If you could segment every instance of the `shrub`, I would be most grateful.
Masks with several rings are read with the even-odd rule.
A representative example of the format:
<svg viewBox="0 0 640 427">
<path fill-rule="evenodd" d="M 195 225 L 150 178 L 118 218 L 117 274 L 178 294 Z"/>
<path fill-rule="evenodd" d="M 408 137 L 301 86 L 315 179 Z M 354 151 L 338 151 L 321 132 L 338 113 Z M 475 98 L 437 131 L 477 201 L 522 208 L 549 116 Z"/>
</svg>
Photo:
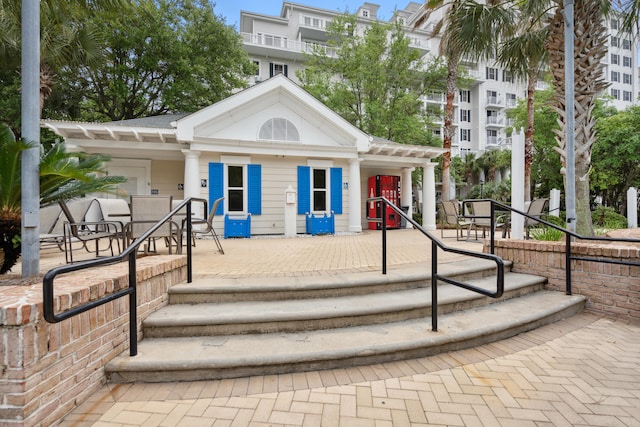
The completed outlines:
<svg viewBox="0 0 640 427">
<path fill-rule="evenodd" d="M 600 228 L 611 229 L 618 229 L 627 227 L 627 221 L 626 217 L 618 213 L 612 208 L 604 206 L 598 206 L 592 213 L 592 220 L 594 227 Z"/>
</svg>

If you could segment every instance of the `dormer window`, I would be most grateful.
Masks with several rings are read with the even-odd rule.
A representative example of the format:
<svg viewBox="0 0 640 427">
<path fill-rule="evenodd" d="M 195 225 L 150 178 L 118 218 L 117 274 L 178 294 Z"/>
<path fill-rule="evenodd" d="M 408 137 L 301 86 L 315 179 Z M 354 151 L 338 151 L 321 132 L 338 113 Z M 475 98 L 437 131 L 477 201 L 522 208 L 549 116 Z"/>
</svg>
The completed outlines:
<svg viewBox="0 0 640 427">
<path fill-rule="evenodd" d="M 365 18 L 369 18 L 369 10 L 365 9 L 364 8 L 361 12 L 361 16 Z"/>
<path fill-rule="evenodd" d="M 300 142 L 300 136 L 298 131 L 294 124 L 285 118 L 272 118 L 265 122 L 260 129 L 259 136 L 260 140 L 279 141 Z"/>
</svg>

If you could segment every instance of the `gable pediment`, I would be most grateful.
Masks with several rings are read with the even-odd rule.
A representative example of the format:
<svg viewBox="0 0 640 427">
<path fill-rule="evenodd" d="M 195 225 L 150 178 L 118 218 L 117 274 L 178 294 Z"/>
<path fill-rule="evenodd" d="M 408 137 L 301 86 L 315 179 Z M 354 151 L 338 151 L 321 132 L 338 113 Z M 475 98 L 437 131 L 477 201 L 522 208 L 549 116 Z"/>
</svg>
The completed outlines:
<svg viewBox="0 0 640 427">
<path fill-rule="evenodd" d="M 277 76 L 243 91 L 178 121 L 177 126 L 179 138 L 184 141 L 197 140 L 202 143 L 209 141 L 217 143 L 224 141 L 276 144 L 280 142 L 295 143 L 306 146 L 339 147 L 352 147 L 359 150 L 368 147 L 368 136 L 336 114 L 284 76 Z M 282 140 L 261 137 L 260 131 L 266 123 L 275 119 L 286 121 L 295 127 L 299 140 L 288 139 Z"/>
</svg>

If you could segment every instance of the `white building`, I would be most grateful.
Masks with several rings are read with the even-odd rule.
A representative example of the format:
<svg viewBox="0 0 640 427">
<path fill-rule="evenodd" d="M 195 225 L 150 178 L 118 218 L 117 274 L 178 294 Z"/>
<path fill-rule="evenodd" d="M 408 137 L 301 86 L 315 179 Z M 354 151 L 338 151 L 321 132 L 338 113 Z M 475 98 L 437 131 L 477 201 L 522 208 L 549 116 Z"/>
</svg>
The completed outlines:
<svg viewBox="0 0 640 427">
<path fill-rule="evenodd" d="M 43 120 L 43 125 L 64 138 L 69 149 L 112 156 L 106 167 L 109 174 L 128 177 L 128 182 L 120 188 L 126 198 L 130 194 L 148 194 L 169 195 L 176 199 L 195 197 L 206 199 L 210 208 L 216 199 L 225 197 L 216 214 L 216 229 L 228 234 L 234 223 L 246 222 L 249 235 L 283 234 L 290 229 L 295 234 L 315 234 L 309 224 L 325 221 L 332 232 L 359 232 L 371 226 L 368 218 L 370 178 L 380 176 L 400 177 L 395 193 L 411 215 L 413 210 L 412 171 L 416 168 L 423 168 L 422 197 L 425 204 L 424 226 L 431 230 L 436 228 L 435 159 L 443 153 L 443 148 L 400 144 L 367 135 L 335 113 L 288 78 L 277 75 L 192 114 L 168 115 L 102 123 Z"/>
<path fill-rule="evenodd" d="M 304 66 L 304 52 L 310 52 L 312 46 L 323 45 L 327 42 L 326 26 L 338 13 L 329 9 L 284 1 L 279 15 L 266 15 L 245 11 L 241 12 L 239 28 L 246 50 L 257 65 L 259 70 L 252 83 L 260 81 L 281 72 L 297 83 L 296 71 Z M 488 149 L 509 148 L 511 143 L 508 130 L 511 123 L 506 115 L 507 110 L 517 105 L 517 100 L 526 97 L 526 84 L 516 80 L 506 71 L 491 63 L 464 61 L 463 65 L 473 81 L 470 87 L 460 90 L 455 105 L 454 120 L 457 130 L 452 146 L 452 155 L 460 155 L 466 152 L 481 152 Z M 620 19 L 612 18 L 607 23 L 609 34 L 609 52 L 606 58 L 605 77 L 612 84 L 608 90 L 612 105 L 619 109 L 623 109 L 636 103 L 638 91 L 637 40 L 630 36 L 626 37 L 618 33 Z M 419 49 L 423 55 L 437 55 L 440 38 L 432 35 L 434 26 L 441 18 L 442 11 L 435 11 L 414 30 L 415 23 L 423 16 L 421 8 L 422 3 L 410 2 L 404 9 L 396 11 L 391 19 L 405 25 L 413 47 Z M 363 26 L 377 19 L 378 5 L 366 2 L 355 12 Z M 430 103 L 444 107 L 444 95 L 436 93 L 425 98 L 425 109 Z M 441 129 L 434 129 L 435 134 L 441 134 Z"/>
</svg>

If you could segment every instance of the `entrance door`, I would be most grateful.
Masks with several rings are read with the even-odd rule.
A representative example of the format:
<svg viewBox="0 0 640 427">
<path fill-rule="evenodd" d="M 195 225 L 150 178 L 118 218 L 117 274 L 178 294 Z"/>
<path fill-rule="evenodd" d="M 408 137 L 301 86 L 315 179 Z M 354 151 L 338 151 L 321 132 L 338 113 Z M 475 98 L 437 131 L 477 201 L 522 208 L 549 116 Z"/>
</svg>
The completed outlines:
<svg viewBox="0 0 640 427">
<path fill-rule="evenodd" d="M 107 166 L 107 173 L 111 176 L 117 175 L 126 177 L 127 181 L 119 186 L 120 192 L 118 195 L 110 194 L 104 196 L 107 198 L 112 198 L 119 197 L 128 200 L 131 194 L 150 195 L 150 176 L 151 160 L 112 159 Z"/>
</svg>

